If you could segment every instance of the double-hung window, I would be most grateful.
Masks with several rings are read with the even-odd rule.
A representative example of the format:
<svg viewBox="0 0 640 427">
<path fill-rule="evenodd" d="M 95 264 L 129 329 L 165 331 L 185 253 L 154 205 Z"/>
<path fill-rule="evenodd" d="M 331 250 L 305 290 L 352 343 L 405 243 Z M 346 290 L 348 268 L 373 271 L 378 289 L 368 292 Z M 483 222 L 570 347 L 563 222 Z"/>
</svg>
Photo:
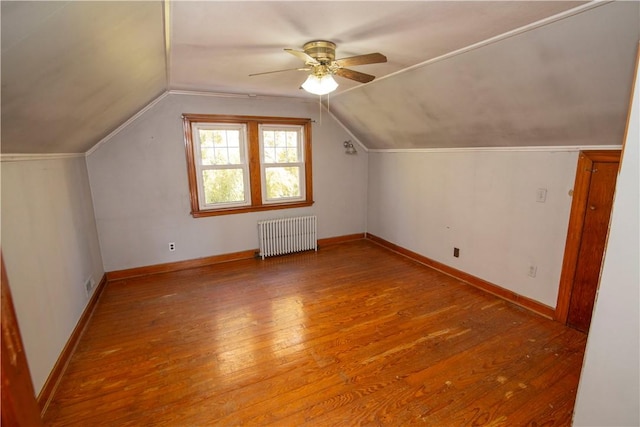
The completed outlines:
<svg viewBox="0 0 640 427">
<path fill-rule="evenodd" d="M 204 210 L 219 207 L 227 208 L 231 207 L 246 206 L 251 203 L 246 190 L 249 186 L 249 173 L 246 151 L 246 130 L 243 124 L 224 124 L 194 123 L 192 127 L 192 135 L 195 141 L 196 168 L 197 173 L 199 209 Z"/>
<path fill-rule="evenodd" d="M 312 205 L 311 134 L 311 119 L 183 114 L 192 215 L 196 217 L 306 206 Z"/>
<path fill-rule="evenodd" d="M 295 126 L 269 125 L 265 124 L 259 126 L 261 163 L 262 193 L 262 202 L 266 204 L 279 203 L 286 201 L 295 201 L 304 200 L 305 196 L 304 179 L 304 153 L 302 149 L 303 135 L 303 126 Z"/>
</svg>

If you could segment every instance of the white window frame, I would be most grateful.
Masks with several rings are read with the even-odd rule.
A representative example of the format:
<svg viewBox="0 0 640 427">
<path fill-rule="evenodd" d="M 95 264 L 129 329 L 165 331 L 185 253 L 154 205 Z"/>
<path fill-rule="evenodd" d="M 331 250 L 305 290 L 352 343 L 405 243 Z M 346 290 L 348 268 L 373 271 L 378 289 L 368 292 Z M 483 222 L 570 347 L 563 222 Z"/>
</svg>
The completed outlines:
<svg viewBox="0 0 640 427">
<path fill-rule="evenodd" d="M 305 191 L 306 187 L 305 166 L 305 152 L 304 148 L 305 144 L 304 137 L 305 137 L 304 126 L 296 125 L 266 124 L 261 124 L 258 126 L 259 134 L 260 166 L 261 180 L 263 184 L 261 189 L 262 195 L 262 203 L 266 205 L 284 203 L 288 202 L 303 201 L 307 198 Z M 265 157 L 264 136 L 263 130 L 274 131 L 282 131 L 291 132 L 293 131 L 297 133 L 297 144 L 298 162 L 276 163 L 266 163 Z M 300 195 L 296 197 L 283 197 L 272 199 L 267 198 L 267 186 L 266 169 L 270 167 L 286 167 L 289 166 L 294 166 L 299 168 L 299 183 Z"/>
<path fill-rule="evenodd" d="M 192 137 L 194 141 L 195 161 L 199 206 L 201 210 L 207 210 L 238 207 L 251 206 L 251 194 L 249 170 L 249 165 L 247 157 L 247 130 L 245 124 L 223 123 L 193 122 L 192 125 Z M 228 130 L 239 131 L 240 138 L 240 164 L 215 165 L 203 165 L 202 159 L 200 135 L 199 130 Z M 206 198 L 204 193 L 203 171 L 208 170 L 222 170 L 224 169 L 241 169 L 243 173 L 244 197 L 244 201 L 233 202 L 206 203 Z"/>
</svg>

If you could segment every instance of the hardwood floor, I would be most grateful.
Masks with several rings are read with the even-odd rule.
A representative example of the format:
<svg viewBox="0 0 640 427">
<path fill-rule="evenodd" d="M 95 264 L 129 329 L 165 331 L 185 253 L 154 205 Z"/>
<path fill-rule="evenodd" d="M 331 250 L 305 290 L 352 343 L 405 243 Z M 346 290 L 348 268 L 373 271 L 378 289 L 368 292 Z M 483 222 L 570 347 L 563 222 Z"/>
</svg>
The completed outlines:
<svg viewBox="0 0 640 427">
<path fill-rule="evenodd" d="M 47 425 L 109 426 L 300 425 L 329 425 L 526 426 L 570 426 L 586 335 L 546 319 L 455 280 L 362 239 L 311 252 L 270 259 L 236 261 L 218 265 L 109 283 L 44 417 Z"/>
</svg>

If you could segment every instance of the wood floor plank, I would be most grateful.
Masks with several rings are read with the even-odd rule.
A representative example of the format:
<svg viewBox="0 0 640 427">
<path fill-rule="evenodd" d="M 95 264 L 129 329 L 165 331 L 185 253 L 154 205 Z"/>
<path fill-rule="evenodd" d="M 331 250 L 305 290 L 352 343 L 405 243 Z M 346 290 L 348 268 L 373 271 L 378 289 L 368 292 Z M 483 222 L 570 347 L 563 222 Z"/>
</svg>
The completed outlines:
<svg viewBox="0 0 640 427">
<path fill-rule="evenodd" d="M 402 379 L 410 385 L 404 388 L 396 386 L 396 392 L 391 402 L 393 409 L 379 403 L 386 400 L 388 396 L 372 396 L 364 406 L 365 410 L 358 408 L 358 413 L 349 413 L 341 418 L 354 418 L 359 414 L 382 419 L 391 418 L 397 420 L 402 419 L 403 406 L 400 402 L 411 402 L 417 394 L 423 396 L 422 402 L 430 403 L 430 396 L 432 389 L 439 390 L 444 385 L 448 390 L 455 386 L 460 392 L 483 395 L 486 391 L 476 390 L 486 381 L 485 372 L 493 373 L 500 363 L 507 365 L 507 360 L 494 360 L 493 349 L 498 345 L 504 344 L 499 336 L 492 340 L 476 343 L 471 349 L 476 355 L 474 362 L 469 364 L 468 356 L 463 353 L 457 353 L 453 356 L 442 361 L 431 361 L 426 365 L 430 366 L 422 371 L 413 372 L 409 371 L 395 373 L 397 379 Z M 362 384 L 356 394 L 368 396 L 369 392 L 377 392 L 380 387 L 375 387 L 371 384 Z M 452 400 L 452 401 L 443 400 L 438 396 L 438 403 L 447 406 L 448 412 L 452 412 L 447 404 L 464 404 L 465 401 Z M 451 417 L 443 417 L 443 419 L 436 419 L 433 425 L 442 425 L 444 420 Z M 344 406 L 345 411 L 353 411 L 354 405 Z M 523 334 L 526 330 L 518 327 L 519 335 Z M 481 356 L 488 353 L 489 365 L 486 359 Z M 452 425 L 467 425 L 463 423 L 452 423 Z M 370 378 L 376 382 L 377 376 Z M 505 372 L 505 367 L 501 367 L 501 371 Z"/>
<path fill-rule="evenodd" d="M 393 364 L 396 358 L 404 353 L 413 353 L 411 357 L 418 356 L 416 345 L 424 344 L 430 341 L 435 341 L 456 336 L 461 337 L 466 330 L 457 330 L 445 331 L 439 330 L 425 335 L 424 331 L 416 331 L 408 338 L 404 337 L 401 331 L 378 340 L 373 337 L 364 341 L 369 344 L 347 349 L 333 348 L 328 350 L 330 354 L 339 359 L 340 363 L 331 366 L 337 366 L 342 379 L 349 379 L 350 383 L 360 382 L 367 374 L 367 369 L 374 371 L 373 377 L 378 378 L 381 373 L 376 371 L 379 366 L 388 371 L 389 363 Z M 262 408 L 261 412 L 282 411 L 286 409 L 279 405 L 279 408 Z M 300 390 L 293 397 L 294 405 L 299 404 Z M 418 355 L 424 359 L 435 353 L 431 351 Z M 316 384 L 311 389 L 312 393 L 318 391 L 320 385 Z M 321 399 L 324 393 L 315 393 L 317 398 Z M 305 398 L 305 404 L 309 405 L 312 401 Z M 336 387 L 343 387 L 342 380 Z M 401 318 L 407 318 L 404 314 Z M 323 354 L 327 351 L 323 349 Z"/>
<path fill-rule="evenodd" d="M 460 282 L 362 239 L 311 252 L 263 260 L 243 260 L 193 269 L 109 282 L 45 415 L 45 422 L 52 426 L 150 425 L 159 426 L 241 425 L 422 425 L 443 426 L 482 425 L 570 425 L 586 336 Z"/>
</svg>

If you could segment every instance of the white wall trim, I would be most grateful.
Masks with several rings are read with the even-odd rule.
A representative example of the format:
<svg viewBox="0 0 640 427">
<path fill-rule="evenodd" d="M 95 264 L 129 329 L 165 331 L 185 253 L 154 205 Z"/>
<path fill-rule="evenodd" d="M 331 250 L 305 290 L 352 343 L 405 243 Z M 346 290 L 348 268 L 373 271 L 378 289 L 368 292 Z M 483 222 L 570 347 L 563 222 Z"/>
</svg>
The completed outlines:
<svg viewBox="0 0 640 427">
<path fill-rule="evenodd" d="M 292 101 L 296 101 L 306 103 L 318 102 L 315 99 L 287 96 L 265 95 L 234 93 L 214 92 L 170 89 L 168 93 L 172 95 L 201 96 L 211 97 L 230 98 L 260 99 L 284 99 Z"/>
<path fill-rule="evenodd" d="M 359 139 L 337 118 L 331 113 L 329 113 L 337 122 L 359 145 L 365 152 L 372 153 L 444 153 L 467 152 L 570 152 L 588 150 L 622 150 L 622 145 L 567 146 L 535 146 L 513 147 L 473 147 L 439 148 L 401 149 L 367 149 Z M 109 136 L 104 138 L 89 151 L 86 153 L 47 153 L 41 154 L 19 153 L 6 153 L 0 154 L 0 162 L 6 162 L 28 161 L 43 160 L 49 160 L 69 158 L 84 157 L 88 155 L 96 149 L 98 145 L 104 142 L 109 138 L 118 132 L 114 131 Z M 142 111 L 127 122 L 131 122 L 135 118 L 143 111 Z M 151 105 L 150 103 L 144 110 L 148 109 Z"/>
<path fill-rule="evenodd" d="M 165 92 L 153 100 L 113 131 L 103 138 L 86 152 L 84 156 L 89 156 L 95 151 L 104 143 L 109 140 L 116 135 L 130 124 L 136 120 L 147 111 L 150 109 L 167 96 L 169 92 L 165 91 Z"/>
<path fill-rule="evenodd" d="M 166 84 L 166 88 L 170 87 L 171 81 L 171 56 L 172 46 L 171 33 L 173 13 L 172 12 L 172 2 L 169 0 L 164 0 L 163 5 L 163 29 L 165 49 L 165 62 Z"/>
<path fill-rule="evenodd" d="M 334 95 L 338 97 L 353 90 L 361 89 L 366 86 L 375 84 L 379 82 L 397 75 L 430 65 L 459 55 L 521 34 L 553 23 L 573 16 L 608 3 L 610 3 L 615 0 L 595 0 L 574 8 L 523 26 L 507 32 L 497 35 L 476 43 L 463 47 L 459 49 L 397 71 L 378 78 L 370 82 L 349 88 Z"/>
<path fill-rule="evenodd" d="M 257 97 L 257 96 L 246 94 L 231 93 L 213 92 L 202 91 L 182 90 L 178 90 L 172 89 L 167 92 L 172 95 L 200 96 L 214 97 L 229 98 L 246 98 Z"/>
<path fill-rule="evenodd" d="M 14 162 L 25 161 L 48 160 L 64 159 L 71 158 L 83 157 L 86 155 L 83 153 L 46 153 L 42 154 L 14 153 L 4 153 L 0 155 L 0 162 Z"/>
<path fill-rule="evenodd" d="M 467 152 L 569 152 L 587 150 L 619 150 L 623 147 L 620 145 L 596 145 L 586 146 L 542 146 L 502 147 L 461 147 L 439 148 L 400 149 L 369 149 L 368 152 L 373 153 L 444 153 Z"/>
</svg>

